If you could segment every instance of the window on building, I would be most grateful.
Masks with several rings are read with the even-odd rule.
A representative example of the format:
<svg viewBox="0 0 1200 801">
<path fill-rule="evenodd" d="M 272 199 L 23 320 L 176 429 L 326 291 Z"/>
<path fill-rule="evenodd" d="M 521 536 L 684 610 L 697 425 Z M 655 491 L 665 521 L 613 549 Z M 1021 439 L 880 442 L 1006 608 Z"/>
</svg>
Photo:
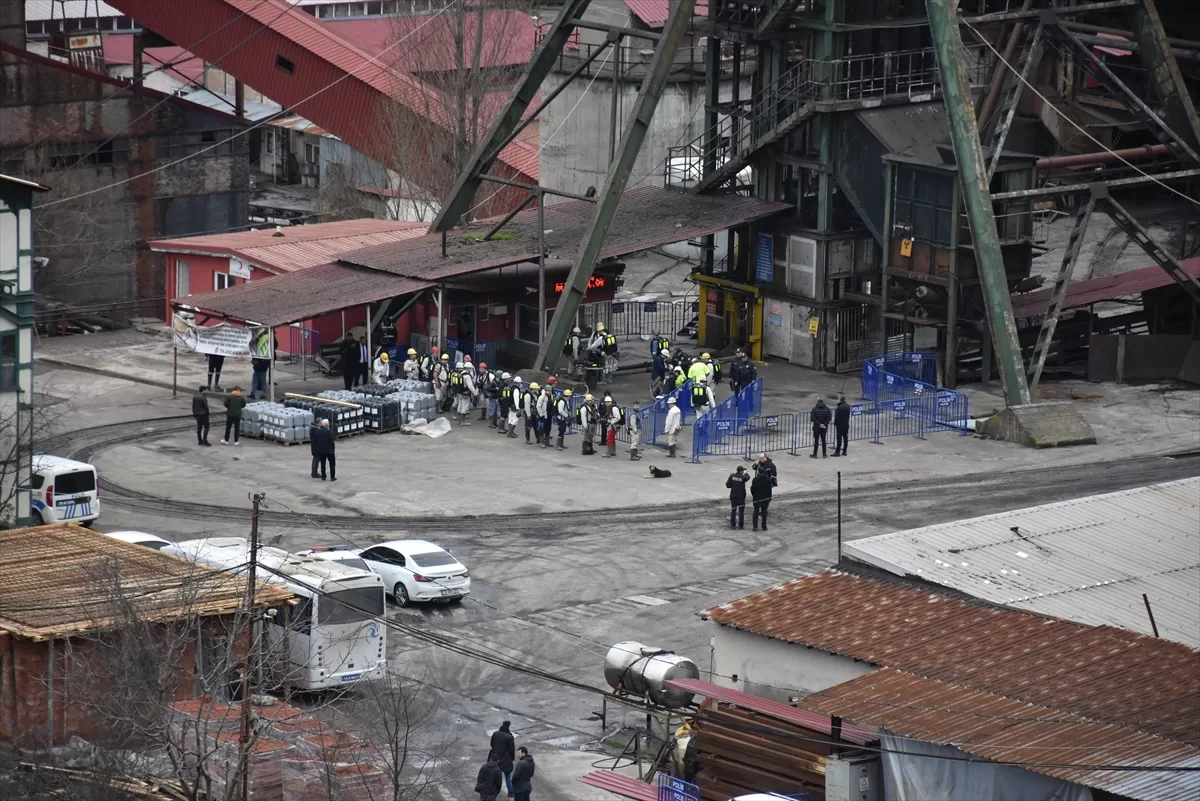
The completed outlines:
<svg viewBox="0 0 1200 801">
<path fill-rule="evenodd" d="M 537 324 L 538 316 L 538 308 L 519 304 L 517 306 L 515 339 L 535 344 L 539 342 L 539 333 Z M 552 310 L 547 309 L 547 318 L 548 320 Z"/>
<path fill-rule="evenodd" d="M 214 290 L 222 290 L 236 285 L 236 277 L 227 273 L 214 273 Z"/>
<path fill-rule="evenodd" d="M 18 389 L 18 365 L 19 343 L 19 332 L 14 330 L 0 333 L 0 391 L 10 391 Z"/>
<path fill-rule="evenodd" d="M 305 162 L 308 164 L 315 164 L 319 162 L 319 157 L 320 149 L 319 144 L 307 143 L 305 145 Z"/>
<path fill-rule="evenodd" d="M 208 155 L 230 155 L 233 149 L 232 130 L 213 130 L 207 131 L 156 136 L 156 157 L 161 160 L 174 160 L 199 154 Z"/>
<path fill-rule="evenodd" d="M 901 166 L 896 168 L 893 219 L 897 234 L 904 230 L 909 238 L 944 246 L 949 246 L 952 221 L 951 205 L 953 197 L 954 176 L 944 173 Z"/>
<path fill-rule="evenodd" d="M 184 297 L 192 294 L 190 290 L 190 269 L 188 263 L 180 259 L 176 259 L 175 264 L 175 293 L 176 297 Z"/>
<path fill-rule="evenodd" d="M 289 75 L 293 75 L 295 71 L 295 63 L 281 55 L 277 55 L 276 60 L 276 66 L 282 71 Z"/>
</svg>

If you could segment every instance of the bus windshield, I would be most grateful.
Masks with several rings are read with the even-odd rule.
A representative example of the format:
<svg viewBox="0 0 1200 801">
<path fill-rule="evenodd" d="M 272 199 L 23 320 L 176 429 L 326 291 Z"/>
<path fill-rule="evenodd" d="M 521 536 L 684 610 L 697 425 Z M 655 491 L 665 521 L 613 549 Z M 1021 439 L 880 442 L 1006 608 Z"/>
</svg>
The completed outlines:
<svg viewBox="0 0 1200 801">
<path fill-rule="evenodd" d="M 360 588 L 336 590 L 324 594 L 317 600 L 317 623 L 327 625 L 355 623 L 382 616 L 384 611 L 384 594 L 381 586 L 370 586 Z"/>
</svg>

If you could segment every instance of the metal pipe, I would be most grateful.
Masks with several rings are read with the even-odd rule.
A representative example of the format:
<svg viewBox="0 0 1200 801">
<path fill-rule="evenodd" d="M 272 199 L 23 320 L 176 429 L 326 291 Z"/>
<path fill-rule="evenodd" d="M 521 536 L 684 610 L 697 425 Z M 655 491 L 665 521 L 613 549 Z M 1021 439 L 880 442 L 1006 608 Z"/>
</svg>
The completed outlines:
<svg viewBox="0 0 1200 801">
<path fill-rule="evenodd" d="M 1140 53 L 1141 47 L 1138 42 L 1124 41 L 1117 41 L 1097 35 L 1092 35 L 1085 33 L 1077 33 L 1076 36 L 1085 43 L 1094 46 L 1116 48 Z M 1177 46 L 1171 46 L 1170 51 L 1177 60 L 1200 60 L 1200 44 L 1191 49 Z M 1068 28 L 1073 30 L 1074 26 L 1063 25 Z"/>
<path fill-rule="evenodd" d="M 1106 0 L 1102 2 L 1091 3 L 1069 7 L 1055 7 L 1054 12 L 1060 16 L 1082 14 L 1131 7 L 1140 5 L 1143 0 Z M 975 26 L 1021 19 L 1030 19 L 1035 18 L 1043 12 L 1039 8 L 1025 11 L 1001 12 L 970 17 L 964 17 L 963 21 Z"/>
<path fill-rule="evenodd" d="M 1075 184 L 1069 185 L 992 194 L 993 201 L 1017 198 L 1050 196 L 1067 193 L 1089 191 L 1093 184 Z M 1192 177 L 1200 175 L 1200 169 L 1190 169 L 1157 174 L 1105 181 L 1104 183 L 1109 187 L 1136 185 L 1152 182 L 1159 182 Z"/>
<path fill-rule="evenodd" d="M 489 240 L 514 218 L 517 214 L 524 210 L 532 200 L 536 197 L 536 193 L 531 193 L 516 207 L 506 215 L 484 235 L 483 240 L 485 241 Z"/>
<path fill-rule="evenodd" d="M 1170 148 L 1164 144 L 1148 145 L 1120 150 L 1067 156 L 1050 157 L 1039 159 L 1035 166 L 1040 169 L 1049 169 L 1065 167 L 1084 166 L 1120 161 L 1133 161 L 1158 157 L 1170 154 Z"/>
<path fill-rule="evenodd" d="M 614 63 L 612 72 L 611 89 L 611 102 L 609 136 L 609 166 L 615 159 L 617 140 L 617 122 L 619 98 L 619 84 L 621 64 L 621 43 L 619 39 L 613 43 Z"/>
<path fill-rule="evenodd" d="M 1009 71 L 1004 63 L 1012 63 L 1017 46 L 1024 36 L 1026 24 L 1023 20 L 1018 20 L 1014 26 L 1010 34 L 1003 53 L 1002 60 L 996 64 L 991 81 L 978 113 L 978 123 L 981 131 L 986 127 L 993 113 Z M 1020 11 L 1025 12 L 1032 8 L 1033 0 L 1025 0 Z"/>
<path fill-rule="evenodd" d="M 1113 46 L 1118 46 L 1123 49 L 1136 49 L 1137 43 L 1133 41 L 1134 33 L 1128 30 L 1095 25 L 1086 23 L 1065 21 L 1060 24 L 1069 29 L 1087 32 L 1108 34 L 1128 38 L 1128 42 L 1109 43 Z M 1192 50 L 1200 50 L 1200 41 L 1175 38 L 1166 39 L 1171 46 Z"/>
<path fill-rule="evenodd" d="M 581 200 L 589 202 L 596 202 L 596 198 L 593 198 L 534 185 L 497 177 L 492 175 L 485 175 L 479 180 L 498 183 L 504 185 L 525 189 L 531 192 L 538 193 L 543 193 L 577 200 Z"/>
</svg>

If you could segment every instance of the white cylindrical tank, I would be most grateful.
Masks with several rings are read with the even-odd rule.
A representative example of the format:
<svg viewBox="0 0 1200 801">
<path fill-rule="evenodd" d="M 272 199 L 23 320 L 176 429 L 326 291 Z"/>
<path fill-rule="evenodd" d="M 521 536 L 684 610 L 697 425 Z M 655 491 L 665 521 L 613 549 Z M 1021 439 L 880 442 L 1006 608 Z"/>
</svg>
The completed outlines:
<svg viewBox="0 0 1200 801">
<path fill-rule="evenodd" d="M 657 705 L 669 708 L 677 708 L 690 704 L 694 694 L 667 686 L 666 682 L 679 679 L 694 679 L 699 677 L 699 669 L 691 660 L 673 653 L 632 641 L 625 641 L 612 646 L 605 659 L 604 673 L 607 683 L 613 688 L 646 698 Z"/>
</svg>

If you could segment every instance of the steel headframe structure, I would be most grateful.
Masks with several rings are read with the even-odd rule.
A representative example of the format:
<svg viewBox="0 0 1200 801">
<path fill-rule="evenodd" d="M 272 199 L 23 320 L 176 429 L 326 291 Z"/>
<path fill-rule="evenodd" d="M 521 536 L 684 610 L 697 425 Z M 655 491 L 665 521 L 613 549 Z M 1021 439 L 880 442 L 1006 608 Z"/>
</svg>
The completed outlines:
<svg viewBox="0 0 1200 801">
<path fill-rule="evenodd" d="M 1198 175 L 1200 170 L 1185 170 L 1159 176 L 1039 189 L 991 195 L 988 186 L 997 166 L 1026 81 L 1046 42 L 1053 41 L 1072 57 L 1073 63 L 1119 99 L 1177 159 L 1200 165 L 1200 122 L 1153 0 L 1113 0 L 1064 8 L 1035 8 L 1038 0 L 1025 0 L 1021 10 L 974 19 L 978 22 L 1016 21 L 977 119 L 965 75 L 960 23 L 954 0 L 925 0 L 939 68 L 943 76 L 944 97 L 956 159 L 960 167 L 961 192 L 974 238 L 988 320 L 1009 405 L 1028 403 L 1040 377 L 1092 212 L 1102 210 L 1199 304 L 1200 283 L 1148 235 L 1145 229 L 1109 194 L 1110 187 Z M 1026 379 L 992 205 L 993 200 L 1087 191 L 1090 197 L 1080 207 L 1054 286 L 1051 303 L 1042 325 Z M 1132 15 L 1131 25 L 1165 112 L 1161 117 L 1102 62 L 1059 16 L 1122 8 Z M 1031 19 L 1037 24 L 1017 59 L 1015 51 Z M 990 129 L 987 143 L 991 158 L 985 163 L 980 133 Z"/>
<path fill-rule="evenodd" d="M 613 153 L 605 183 L 595 199 L 596 206 L 547 332 L 541 338 L 535 367 L 547 372 L 553 371 L 557 357 L 572 327 L 620 200 L 637 159 L 681 41 L 692 18 L 696 0 L 675 0 L 661 34 L 593 24 L 579 19 L 592 0 L 567 0 L 555 21 L 549 27 L 528 66 L 499 117 L 482 140 L 430 230 L 446 232 L 462 221 L 482 183 L 493 179 L 486 174 L 506 145 L 605 50 L 598 47 L 522 122 L 528 108 L 576 28 L 597 29 L 608 33 L 606 45 L 616 48 L 622 37 L 633 36 L 657 41 L 653 57 L 632 108 L 619 145 Z M 539 186 L 526 186 L 542 208 L 545 189 Z M 515 214 L 511 215 L 488 233 L 489 238 Z"/>
</svg>

